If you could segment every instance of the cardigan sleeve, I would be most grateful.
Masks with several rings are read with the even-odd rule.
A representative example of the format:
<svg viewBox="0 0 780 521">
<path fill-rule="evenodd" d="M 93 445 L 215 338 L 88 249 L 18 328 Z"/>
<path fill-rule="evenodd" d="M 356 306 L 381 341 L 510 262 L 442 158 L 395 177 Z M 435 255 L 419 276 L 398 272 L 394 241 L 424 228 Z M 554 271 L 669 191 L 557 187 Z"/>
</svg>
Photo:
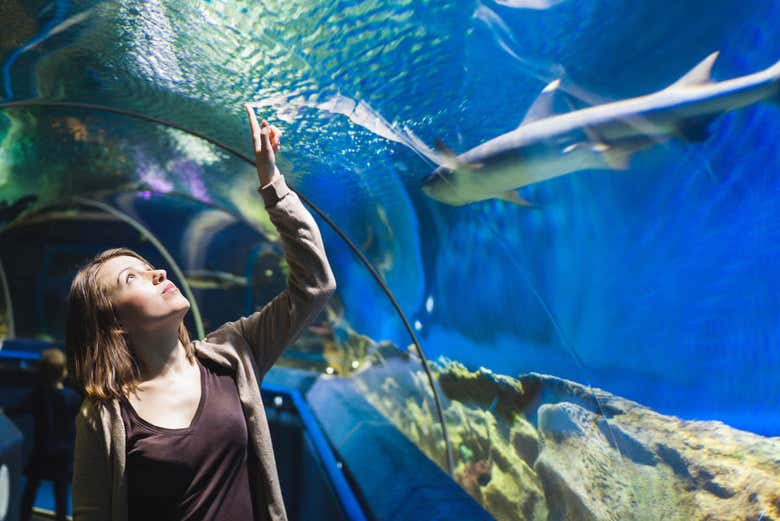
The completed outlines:
<svg viewBox="0 0 780 521">
<path fill-rule="evenodd" d="M 318 226 L 295 192 L 290 190 L 282 176 L 279 176 L 259 190 L 271 220 L 279 232 L 289 269 L 287 288 L 275 297 L 260 310 L 248 316 L 225 324 L 206 340 L 225 341 L 224 335 L 240 337 L 239 341 L 245 342 L 251 351 L 261 377 L 273 366 L 285 348 L 295 341 L 305 328 L 322 309 L 336 288 L 336 282 L 327 258 Z"/>
<path fill-rule="evenodd" d="M 74 521 L 105 521 L 111 518 L 112 483 L 109 469 L 107 448 L 102 431 L 97 421 L 97 405 L 85 399 L 76 418 L 76 434 L 74 450 L 74 462 L 72 486 L 72 506 Z"/>
</svg>

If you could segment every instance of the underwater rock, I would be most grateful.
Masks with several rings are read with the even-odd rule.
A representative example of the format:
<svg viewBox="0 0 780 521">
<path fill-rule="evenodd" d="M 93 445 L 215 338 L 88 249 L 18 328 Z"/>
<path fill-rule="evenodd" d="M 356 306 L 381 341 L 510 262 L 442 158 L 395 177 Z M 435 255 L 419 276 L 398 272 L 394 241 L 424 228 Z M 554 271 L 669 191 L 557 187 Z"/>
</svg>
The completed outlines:
<svg viewBox="0 0 780 521">
<path fill-rule="evenodd" d="M 501 393 L 500 401 L 516 407 L 514 414 L 494 415 L 498 426 L 509 422 L 508 447 L 497 429 L 491 445 L 505 447 L 515 452 L 502 455 L 517 466 L 530 465 L 544 490 L 549 517 L 520 517 L 525 519 L 580 520 L 662 519 L 667 520 L 780 520 L 780 437 L 769 438 L 735 429 L 717 421 L 688 421 L 660 414 L 635 402 L 572 381 L 532 372 L 515 379 L 500 375 L 490 383 L 491 373 L 484 369 L 470 372 L 457 361 L 434 365 L 439 382 L 445 381 L 447 397 L 489 409 L 487 397 Z M 483 488 L 484 506 L 496 516 Z M 512 497 L 512 492 L 504 491 L 504 497 Z M 513 389 L 517 396 L 507 396 Z M 457 425 L 448 428 L 457 432 Z M 515 482 L 517 488 L 526 486 Z"/>
<path fill-rule="evenodd" d="M 543 436 L 549 436 L 554 438 L 558 443 L 564 438 L 584 438 L 595 424 L 588 416 L 592 416 L 588 412 L 573 404 L 569 403 L 564 403 L 557 405 L 552 405 L 546 404 L 540 407 L 538 413 L 538 429 Z"/>
<path fill-rule="evenodd" d="M 575 403 L 562 402 L 557 404 L 544 404 L 539 409 L 538 418 L 542 449 L 534 467 L 543 484 L 550 512 L 550 521 L 574 519 L 591 520 L 654 519 L 692 519 L 692 508 L 675 500 L 677 494 L 672 482 L 663 472 L 647 472 L 648 465 L 634 465 L 615 449 L 599 424 L 603 418 Z"/>
<path fill-rule="evenodd" d="M 510 443 L 517 455 L 531 468 L 539 455 L 539 437 L 537 431 L 528 421 L 523 418 L 519 418 L 513 423 L 510 435 Z"/>
<path fill-rule="evenodd" d="M 449 439 L 455 458 L 455 480 L 498 520 L 556 521 L 561 520 L 708 520 L 780 521 L 780 437 L 769 438 L 734 429 L 718 421 L 687 421 L 658 413 L 635 402 L 569 380 L 533 373 L 514 378 L 495 374 L 483 368 L 472 372 L 457 362 L 442 358 L 428 362 L 437 384 Z M 354 381 L 365 397 L 441 468 L 447 469 L 446 452 L 430 385 L 418 358 L 391 346 L 374 346 L 361 369 L 353 373 Z"/>
<path fill-rule="evenodd" d="M 469 372 L 467 368 L 458 362 L 444 358 L 440 358 L 440 362 L 447 370 L 438 372 L 438 382 L 442 392 L 451 400 L 475 404 L 483 408 L 493 410 L 500 415 L 510 419 L 517 415 L 522 409 L 522 399 L 525 395 L 522 385 L 516 380 L 507 376 L 494 374 L 490 369 L 482 368 L 475 372 Z"/>
<path fill-rule="evenodd" d="M 615 423 L 602 418 L 598 423 L 598 427 L 605 438 L 613 449 L 618 450 L 623 457 L 626 457 L 639 464 L 652 465 L 656 465 L 656 456 L 632 435 L 625 432 Z"/>
<path fill-rule="evenodd" d="M 510 424 L 490 411 L 474 406 L 474 402 L 463 403 L 442 398 L 446 425 L 455 460 L 454 477 L 458 483 L 499 521 L 513 521 L 518 519 L 547 520 L 547 503 L 541 483 L 531 467 L 538 453 L 538 435 L 535 428 L 520 415 Z M 371 362 L 353 374 L 355 384 L 365 397 L 432 460 L 446 470 L 447 460 L 443 434 L 433 403 L 431 387 L 418 359 L 397 350 L 383 350 L 381 357 L 377 357 L 379 348 L 370 356 Z M 435 375 L 439 373 L 440 367 L 434 363 L 430 365 Z"/>
<path fill-rule="evenodd" d="M 497 521 L 534 520 L 548 520 L 548 510 L 545 496 L 538 478 L 530 467 L 524 466 L 509 468 L 493 465 L 490 482 L 481 489 L 481 502 Z"/>
<path fill-rule="evenodd" d="M 487 415 L 482 411 L 471 409 L 457 402 L 452 402 L 448 409 L 448 430 L 454 447 L 469 447 L 467 451 L 460 450 L 454 478 L 468 493 L 478 501 L 499 521 L 513 521 L 518 519 L 547 520 L 547 502 L 540 480 L 530 465 L 519 459 L 516 452 L 509 443 L 509 437 L 503 432 L 501 423 L 492 415 Z M 537 438 L 530 436 L 530 431 L 536 431 L 525 421 L 525 426 L 512 432 L 529 441 Z M 454 411 L 458 411 L 459 420 L 453 421 Z"/>
<path fill-rule="evenodd" d="M 646 519 L 691 520 L 780 519 L 780 438 L 768 438 L 734 429 L 716 421 L 686 421 L 660 414 L 627 400 L 594 389 L 594 397 L 610 405 L 612 411 L 625 411 L 609 419 L 579 404 L 564 401 L 539 406 L 537 417 L 542 449 L 534 467 L 544 486 L 550 509 L 550 519 Z M 566 398 L 559 392 L 563 385 L 577 390 L 572 396 L 579 402 L 585 387 L 571 382 L 555 382 L 557 399 Z"/>
<path fill-rule="evenodd" d="M 589 387 L 575 382 L 552 376 L 536 373 L 530 373 L 519 376 L 517 380 L 523 390 L 523 397 L 519 399 L 526 414 L 531 414 L 544 403 L 557 403 L 563 401 L 574 403 L 590 411 L 608 418 L 625 413 L 634 407 L 642 407 L 638 404 L 618 397 L 598 389 Z"/>
</svg>

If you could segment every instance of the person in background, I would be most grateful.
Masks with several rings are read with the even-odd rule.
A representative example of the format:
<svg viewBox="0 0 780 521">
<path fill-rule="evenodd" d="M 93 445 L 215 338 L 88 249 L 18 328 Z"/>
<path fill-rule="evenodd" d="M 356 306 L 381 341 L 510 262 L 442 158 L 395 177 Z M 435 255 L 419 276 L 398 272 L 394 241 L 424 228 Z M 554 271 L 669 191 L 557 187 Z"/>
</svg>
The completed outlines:
<svg viewBox="0 0 780 521">
<path fill-rule="evenodd" d="M 82 398 L 77 392 L 65 386 L 64 382 L 68 374 L 66 357 L 63 351 L 56 347 L 42 351 L 38 365 L 39 384 L 18 404 L 3 411 L 10 417 L 28 414 L 33 416 L 34 440 L 30 460 L 25 470 L 27 479 L 24 490 L 21 508 L 21 520 L 26 521 L 31 518 L 33 506 L 41 480 L 45 479 L 53 482 L 55 495 L 56 519 L 62 521 L 66 520 L 68 486 L 71 480 L 74 442 L 75 436 L 75 418 L 78 412 Z"/>
</svg>

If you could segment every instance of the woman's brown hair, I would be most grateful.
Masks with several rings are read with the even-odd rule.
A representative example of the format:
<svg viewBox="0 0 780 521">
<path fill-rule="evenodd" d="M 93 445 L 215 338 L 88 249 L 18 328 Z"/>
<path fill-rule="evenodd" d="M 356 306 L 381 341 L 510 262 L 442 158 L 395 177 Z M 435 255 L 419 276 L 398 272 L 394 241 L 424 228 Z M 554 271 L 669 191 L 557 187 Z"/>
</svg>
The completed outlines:
<svg viewBox="0 0 780 521">
<path fill-rule="evenodd" d="M 79 270 L 72 282 L 68 299 L 66 330 L 66 348 L 69 354 L 70 371 L 74 379 L 87 396 L 104 401 L 116 399 L 136 390 L 141 377 L 138 362 L 127 341 L 127 333 L 120 325 L 114 308 L 104 288 L 99 283 L 97 273 L 104 262 L 117 256 L 129 256 L 134 257 L 151 266 L 141 255 L 127 248 L 115 248 L 100 253 Z M 178 338 L 184 344 L 188 360 L 194 363 L 194 354 L 184 322 L 179 325 Z"/>
</svg>

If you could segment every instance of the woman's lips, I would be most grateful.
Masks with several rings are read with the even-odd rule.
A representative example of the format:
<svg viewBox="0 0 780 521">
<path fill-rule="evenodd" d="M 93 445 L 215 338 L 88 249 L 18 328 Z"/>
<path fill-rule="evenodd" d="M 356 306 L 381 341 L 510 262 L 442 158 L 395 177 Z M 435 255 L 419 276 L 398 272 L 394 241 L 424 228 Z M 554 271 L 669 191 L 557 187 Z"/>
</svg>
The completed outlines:
<svg viewBox="0 0 780 521">
<path fill-rule="evenodd" d="M 165 294 L 174 291 L 178 291 L 178 289 L 173 284 L 169 282 L 165 287 L 163 291 L 162 290 L 162 294 Z"/>
</svg>

